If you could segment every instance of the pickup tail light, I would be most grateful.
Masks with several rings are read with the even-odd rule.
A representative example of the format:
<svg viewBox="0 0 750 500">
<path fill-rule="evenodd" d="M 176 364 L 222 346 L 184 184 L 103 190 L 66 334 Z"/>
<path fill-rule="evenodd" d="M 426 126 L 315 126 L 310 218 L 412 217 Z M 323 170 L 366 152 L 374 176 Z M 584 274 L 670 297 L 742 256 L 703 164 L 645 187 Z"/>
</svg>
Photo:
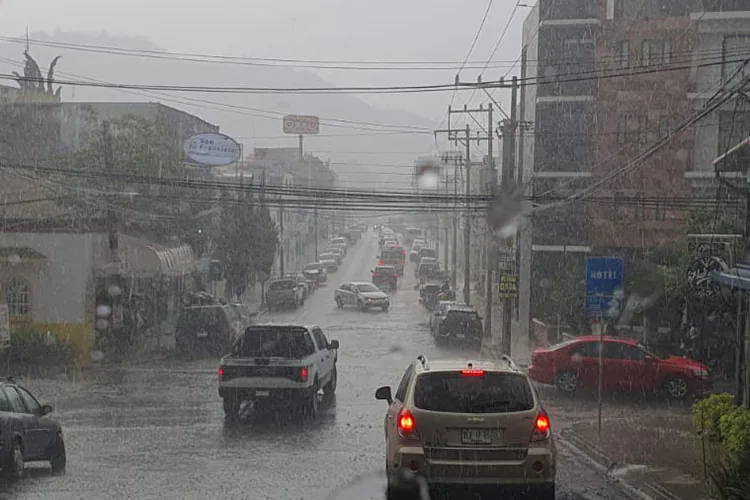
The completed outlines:
<svg viewBox="0 0 750 500">
<path fill-rule="evenodd" d="M 544 410 L 541 410 L 535 419 L 531 437 L 531 442 L 535 442 L 544 441 L 550 438 L 551 434 L 551 424 L 548 416 Z"/>
<path fill-rule="evenodd" d="M 309 370 L 307 367 L 301 367 L 299 370 L 299 380 L 302 382 L 307 382 L 308 378 Z"/>
<path fill-rule="evenodd" d="M 219 366 L 218 371 L 218 375 L 219 381 L 223 380 L 224 375 L 224 371 L 223 367 Z"/>
<path fill-rule="evenodd" d="M 402 408 L 398 414 L 397 421 L 397 431 L 399 436 L 404 439 L 415 440 L 419 440 L 420 438 L 413 415 L 408 409 Z"/>
</svg>

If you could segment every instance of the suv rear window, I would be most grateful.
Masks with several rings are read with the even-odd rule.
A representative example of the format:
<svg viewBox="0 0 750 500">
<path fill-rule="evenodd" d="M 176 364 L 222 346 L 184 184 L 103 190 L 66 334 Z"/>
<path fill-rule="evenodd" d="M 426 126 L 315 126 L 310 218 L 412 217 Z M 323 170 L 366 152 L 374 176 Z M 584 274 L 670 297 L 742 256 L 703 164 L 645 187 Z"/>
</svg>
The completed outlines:
<svg viewBox="0 0 750 500">
<path fill-rule="evenodd" d="M 291 280 L 275 281 L 270 284 L 269 287 L 270 290 L 286 290 L 294 288 L 296 284 L 296 278 L 295 280 Z"/>
<path fill-rule="evenodd" d="M 423 410 L 452 413 L 502 413 L 528 411 L 534 408 L 534 401 L 531 386 L 523 375 L 500 372 L 486 372 L 480 376 L 466 376 L 458 372 L 423 373 L 417 378 L 414 395 L 414 403 L 416 407 Z"/>
<path fill-rule="evenodd" d="M 295 359 L 301 359 L 314 353 L 315 347 L 306 329 L 297 327 L 249 327 L 238 340 L 233 350 L 233 354 L 243 357 L 277 357 Z"/>
</svg>

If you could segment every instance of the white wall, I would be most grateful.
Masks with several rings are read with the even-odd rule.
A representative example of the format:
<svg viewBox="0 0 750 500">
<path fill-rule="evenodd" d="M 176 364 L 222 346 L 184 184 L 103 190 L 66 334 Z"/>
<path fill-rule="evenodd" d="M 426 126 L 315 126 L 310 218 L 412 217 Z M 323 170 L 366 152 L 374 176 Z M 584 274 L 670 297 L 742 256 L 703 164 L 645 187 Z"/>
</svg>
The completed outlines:
<svg viewBox="0 0 750 500">
<path fill-rule="evenodd" d="M 86 319 L 86 298 L 87 284 L 93 274 L 93 243 L 92 234 L 38 233 L 0 233 L 0 247 L 29 247 L 46 256 L 46 260 L 36 263 L 4 264 L 0 265 L 0 278 L 3 282 L 12 276 L 21 277 L 28 280 L 31 286 L 32 318 L 34 322 L 57 323 L 83 323 Z"/>
</svg>

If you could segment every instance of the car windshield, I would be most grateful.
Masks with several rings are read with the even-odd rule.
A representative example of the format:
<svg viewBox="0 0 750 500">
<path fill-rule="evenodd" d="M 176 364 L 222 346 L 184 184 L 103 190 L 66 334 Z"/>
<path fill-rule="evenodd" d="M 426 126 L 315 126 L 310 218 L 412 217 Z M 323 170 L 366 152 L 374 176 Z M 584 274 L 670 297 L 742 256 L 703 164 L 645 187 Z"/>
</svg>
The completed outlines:
<svg viewBox="0 0 750 500">
<path fill-rule="evenodd" d="M 429 257 L 433 258 L 436 256 L 436 252 L 434 249 L 420 248 L 419 253 L 424 257 Z"/>
<path fill-rule="evenodd" d="M 307 271 L 317 271 L 321 269 L 322 265 L 319 263 L 313 263 L 305 266 L 304 270 Z"/>
<path fill-rule="evenodd" d="M 462 310 L 450 309 L 447 313 L 446 317 L 451 320 L 462 321 L 470 321 L 478 319 L 478 314 L 476 311 Z"/>
<path fill-rule="evenodd" d="M 275 281 L 271 282 L 269 286 L 269 290 L 288 290 L 294 288 L 296 284 L 296 279 L 291 279 L 287 280 L 283 280 Z"/>
<path fill-rule="evenodd" d="M 254 326 L 248 328 L 235 344 L 234 353 L 240 357 L 277 357 L 295 359 L 301 359 L 315 352 L 315 347 L 308 333 L 304 328 L 294 327 L 282 327 Z"/>
<path fill-rule="evenodd" d="M 378 267 L 375 269 L 375 273 L 378 274 L 387 274 L 394 273 L 395 269 L 391 266 L 385 267 L 387 266 L 382 266 L 384 267 Z"/>
<path fill-rule="evenodd" d="M 370 284 L 358 284 L 360 285 L 356 285 L 356 287 L 357 291 L 361 293 L 377 292 L 381 291 L 375 286 Z"/>
<path fill-rule="evenodd" d="M 454 413 L 502 413 L 527 411 L 534 408 L 534 400 L 531 387 L 525 376 L 513 373 L 495 372 L 480 372 L 467 375 L 460 372 L 446 372 L 424 373 L 417 378 L 414 394 L 414 404 L 417 408 L 430 411 Z"/>
</svg>

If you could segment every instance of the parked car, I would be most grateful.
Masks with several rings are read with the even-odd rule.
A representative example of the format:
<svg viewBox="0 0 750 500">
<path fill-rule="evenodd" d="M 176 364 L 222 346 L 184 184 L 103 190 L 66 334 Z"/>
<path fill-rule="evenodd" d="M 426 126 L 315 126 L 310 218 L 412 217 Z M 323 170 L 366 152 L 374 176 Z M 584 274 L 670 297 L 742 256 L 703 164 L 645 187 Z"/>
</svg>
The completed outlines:
<svg viewBox="0 0 750 500">
<path fill-rule="evenodd" d="M 319 256 L 320 261 L 332 260 L 336 262 L 337 265 L 341 265 L 343 259 L 342 258 L 343 256 L 339 253 L 331 252 L 327 251 L 322 253 Z"/>
<path fill-rule="evenodd" d="M 442 300 L 444 301 L 439 301 L 434 311 L 431 312 L 434 313 L 430 315 L 429 324 L 431 331 L 432 331 L 435 323 L 438 318 L 444 318 L 447 311 L 451 305 L 456 304 L 456 301 L 448 300 Z"/>
<path fill-rule="evenodd" d="M 333 255 L 329 258 L 323 258 L 321 254 L 321 258 L 320 262 L 325 268 L 327 273 L 336 273 L 339 269 L 339 264 Z"/>
<path fill-rule="evenodd" d="M 266 294 L 266 302 L 269 310 L 278 309 L 285 306 L 298 307 L 304 304 L 303 289 L 296 278 L 283 278 L 270 281 Z"/>
<path fill-rule="evenodd" d="M 327 271 L 324 265 L 318 261 L 314 263 L 310 263 L 305 266 L 303 272 L 308 280 L 314 280 L 319 285 L 327 281 Z"/>
<path fill-rule="evenodd" d="M 182 308 L 178 317 L 175 334 L 175 350 L 180 355 L 211 354 L 220 355 L 226 353 L 229 348 L 238 335 L 242 333 L 246 327 L 252 324 L 254 315 L 243 309 L 242 305 L 232 304 L 215 303 L 209 304 L 191 305 Z"/>
<path fill-rule="evenodd" d="M 682 399 L 692 395 L 701 395 L 711 390 L 713 380 L 710 371 L 705 365 L 687 358 L 673 356 L 659 357 L 634 340 L 618 337 L 581 336 L 546 348 L 538 348 L 533 351 L 528 372 L 530 377 L 537 382 L 556 386 L 560 391 L 570 393 L 580 389 L 594 390 L 598 387 L 599 357 L 601 352 L 603 367 L 603 390 L 608 391 L 624 391 L 643 392 L 664 391 L 670 398 Z"/>
<path fill-rule="evenodd" d="M 0 382 L 0 465 L 3 475 L 12 479 L 20 479 L 24 473 L 25 463 L 41 461 L 49 462 L 53 475 L 63 473 L 66 468 L 66 451 L 61 424 L 49 416 L 53 411 L 52 406 L 40 404 L 36 398 L 27 390 L 9 378 Z"/>
</svg>

